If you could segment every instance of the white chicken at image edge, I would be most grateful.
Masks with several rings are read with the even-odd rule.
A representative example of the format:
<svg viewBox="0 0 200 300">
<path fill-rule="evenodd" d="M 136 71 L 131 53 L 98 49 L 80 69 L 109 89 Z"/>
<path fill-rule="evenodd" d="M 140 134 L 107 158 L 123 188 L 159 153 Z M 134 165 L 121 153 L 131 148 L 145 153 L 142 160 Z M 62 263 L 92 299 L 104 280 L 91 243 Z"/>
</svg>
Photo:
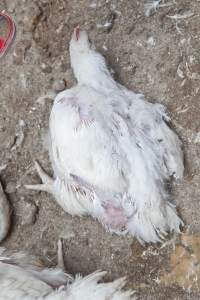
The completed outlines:
<svg viewBox="0 0 200 300">
<path fill-rule="evenodd" d="M 0 183 L 0 243 L 6 237 L 10 228 L 11 220 L 11 210 L 10 205 L 4 192 L 1 182 Z"/>
<path fill-rule="evenodd" d="M 58 268 L 45 268 L 39 260 L 34 257 L 18 252 L 11 252 L 0 247 L 0 300 L 81 300 L 131 300 L 135 299 L 133 291 L 121 291 L 125 284 L 125 280 L 123 277 L 112 282 L 104 283 L 98 283 L 106 273 L 106 272 L 97 271 L 84 277 L 77 275 L 74 278 L 70 275 L 64 272 L 64 266 L 62 252 L 62 244 L 59 240 L 58 247 Z"/>
<path fill-rule="evenodd" d="M 54 196 L 59 205 L 67 212 L 72 215 L 90 215 L 99 220 L 108 231 L 120 234 L 128 233 L 137 238 L 141 243 L 148 242 L 156 243 L 163 240 L 169 232 L 179 232 L 183 223 L 177 215 L 175 206 L 169 202 L 170 198 L 166 186 L 172 176 L 177 179 L 182 178 L 184 169 L 183 160 L 182 144 L 178 137 L 167 125 L 170 120 L 163 105 L 150 103 L 145 100 L 143 95 L 134 93 L 115 81 L 110 74 L 103 56 L 95 50 L 88 38 L 88 34 L 75 27 L 70 43 L 70 58 L 74 74 L 78 82 L 76 86 L 58 94 L 55 99 L 50 116 L 49 127 L 50 142 L 49 151 L 54 173 L 54 179 L 48 176 L 36 162 L 36 167 L 43 183 L 36 185 L 27 185 L 26 188 L 50 192 Z"/>
</svg>

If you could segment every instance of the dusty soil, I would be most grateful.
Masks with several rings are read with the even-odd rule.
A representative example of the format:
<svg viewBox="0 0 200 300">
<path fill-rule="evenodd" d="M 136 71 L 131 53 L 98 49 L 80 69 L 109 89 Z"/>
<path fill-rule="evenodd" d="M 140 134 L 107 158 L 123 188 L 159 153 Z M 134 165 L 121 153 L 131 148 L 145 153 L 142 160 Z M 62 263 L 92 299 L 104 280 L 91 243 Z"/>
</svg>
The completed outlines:
<svg viewBox="0 0 200 300">
<path fill-rule="evenodd" d="M 22 184 L 35 182 L 39 180 L 33 167 L 34 159 L 39 160 L 46 170 L 51 171 L 47 152 L 43 146 L 43 137 L 48 127 L 48 118 L 52 103 L 49 99 L 37 101 L 38 97 L 47 94 L 53 88 L 57 90 L 62 89 L 64 85 L 71 87 L 75 82 L 69 63 L 68 45 L 73 27 L 78 24 L 89 30 L 91 38 L 106 58 L 112 68 L 117 79 L 131 89 L 143 93 L 151 101 L 161 102 L 166 105 L 172 118 L 172 125 L 183 141 L 186 161 L 185 180 L 173 184 L 172 190 L 173 198 L 191 236 L 200 234 L 200 212 L 199 208 L 200 182 L 200 123 L 199 119 L 200 107 L 199 101 L 200 65 L 200 2 L 196 0 L 191 1 L 183 0 L 160 2 L 167 5 L 159 8 L 149 16 L 145 16 L 144 1 L 114 0 L 74 0 L 70 1 L 64 0 L 5 0 L 0 2 L 0 9 L 5 9 L 14 17 L 17 27 L 17 35 L 16 40 L 7 56 L 0 60 L 0 158 L 1 180 L 13 209 L 11 230 L 3 245 L 11 249 L 23 249 L 35 254 L 45 256 L 48 265 L 56 264 L 56 246 L 59 236 L 64 238 L 66 266 L 71 273 L 79 272 L 86 274 L 97 269 L 108 270 L 107 280 L 127 275 L 128 286 L 135 288 L 139 299 L 200 299 L 198 284 L 181 285 L 181 280 L 160 281 L 164 274 L 170 273 L 175 267 L 173 263 L 175 259 L 170 260 L 174 249 L 170 245 L 163 248 L 155 247 L 142 247 L 132 237 L 119 237 L 108 233 L 96 222 L 90 218 L 72 218 L 60 209 L 49 194 L 26 191 Z"/>
</svg>

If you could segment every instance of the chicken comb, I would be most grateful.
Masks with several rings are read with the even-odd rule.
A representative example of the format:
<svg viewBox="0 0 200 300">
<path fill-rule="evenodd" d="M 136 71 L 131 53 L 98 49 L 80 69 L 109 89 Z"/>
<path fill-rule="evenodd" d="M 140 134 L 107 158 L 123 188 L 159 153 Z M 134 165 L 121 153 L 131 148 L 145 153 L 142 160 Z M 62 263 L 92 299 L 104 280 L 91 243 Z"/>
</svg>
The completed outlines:
<svg viewBox="0 0 200 300">
<path fill-rule="evenodd" d="M 16 27 L 14 22 L 12 18 L 4 11 L 3 11 L 1 12 L 0 13 L 0 57 L 3 57 L 7 52 L 7 51 L 11 45 L 15 37 L 16 31 Z"/>
</svg>

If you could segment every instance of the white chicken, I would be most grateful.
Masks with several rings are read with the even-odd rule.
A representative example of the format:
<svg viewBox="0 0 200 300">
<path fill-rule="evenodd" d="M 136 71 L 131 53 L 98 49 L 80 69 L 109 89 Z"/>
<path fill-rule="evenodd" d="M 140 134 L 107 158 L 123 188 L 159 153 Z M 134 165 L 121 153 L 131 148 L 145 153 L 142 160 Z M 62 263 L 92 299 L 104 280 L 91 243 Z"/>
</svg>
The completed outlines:
<svg viewBox="0 0 200 300">
<path fill-rule="evenodd" d="M 91 44 L 85 31 L 80 31 L 78 27 L 74 30 L 70 43 L 70 52 L 71 64 L 76 78 L 78 82 L 76 86 L 60 93 L 56 96 L 50 117 L 50 157 L 54 171 L 55 179 L 50 178 L 36 162 L 36 168 L 44 184 L 28 185 L 27 188 L 49 192 L 54 195 L 59 205 L 67 212 L 72 215 L 90 215 L 99 220 L 107 230 L 120 234 L 129 233 L 137 238 L 141 243 L 148 242 L 159 242 L 170 232 L 179 232 L 182 220 L 177 216 L 175 206 L 169 202 L 169 197 L 165 182 L 169 182 L 172 176 L 177 179 L 182 178 L 184 169 L 183 162 L 182 144 L 178 137 L 166 124 L 170 119 L 166 113 L 164 105 L 148 103 L 142 94 L 137 94 L 129 90 L 115 81 L 110 74 L 103 56 L 95 50 Z"/>
<path fill-rule="evenodd" d="M 63 266 L 62 247 L 61 241 L 58 242 L 58 261 L 61 265 L 54 269 L 44 268 L 40 261 L 35 259 L 34 257 L 28 256 L 22 253 L 11 253 L 3 248 L 0 248 L 0 300 L 79 300 L 131 300 L 135 299 L 133 291 L 121 291 L 125 284 L 125 279 L 121 278 L 112 282 L 106 283 L 98 283 L 106 273 L 106 272 L 97 271 L 85 277 L 77 274 L 74 278 L 66 273 L 62 270 Z"/>
<path fill-rule="evenodd" d="M 9 230 L 10 226 L 10 216 L 11 212 L 9 203 L 3 190 L 3 188 L 0 181 L 0 242 L 5 238 Z"/>
</svg>

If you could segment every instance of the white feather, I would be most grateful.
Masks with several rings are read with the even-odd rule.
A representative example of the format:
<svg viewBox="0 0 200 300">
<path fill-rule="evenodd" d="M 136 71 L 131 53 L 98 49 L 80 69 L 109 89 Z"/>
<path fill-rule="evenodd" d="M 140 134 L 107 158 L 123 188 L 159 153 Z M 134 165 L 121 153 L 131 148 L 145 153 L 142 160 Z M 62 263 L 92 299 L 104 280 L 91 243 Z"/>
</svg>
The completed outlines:
<svg viewBox="0 0 200 300">
<path fill-rule="evenodd" d="M 161 1 L 162 0 L 147 0 L 144 7 L 145 9 L 145 14 L 146 16 L 150 16 L 150 15 L 152 11 L 152 10 L 156 10 L 158 8 Z"/>
</svg>

